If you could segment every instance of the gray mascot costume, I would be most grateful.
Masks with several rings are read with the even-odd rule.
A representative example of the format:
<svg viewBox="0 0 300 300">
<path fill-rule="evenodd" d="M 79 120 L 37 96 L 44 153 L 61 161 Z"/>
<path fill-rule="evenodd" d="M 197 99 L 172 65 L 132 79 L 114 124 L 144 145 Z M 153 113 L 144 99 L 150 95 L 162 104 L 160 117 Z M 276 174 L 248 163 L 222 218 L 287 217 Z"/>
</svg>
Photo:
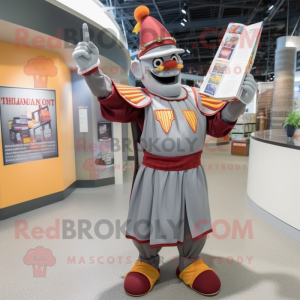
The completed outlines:
<svg viewBox="0 0 300 300">
<path fill-rule="evenodd" d="M 246 104 L 251 102 L 257 88 L 252 75 L 246 75 L 243 87 L 243 91 L 240 101 L 230 101 L 202 100 L 197 88 L 181 85 L 180 71 L 183 66 L 179 54 L 185 51 L 176 47 L 176 42 L 162 24 L 149 15 L 149 8 L 140 5 L 135 11 L 135 17 L 138 23 L 134 30 L 140 33 L 140 50 L 137 60 L 132 61 L 131 69 L 136 78 L 142 81 L 145 88 L 132 87 L 115 83 L 99 70 L 99 50 L 90 40 L 87 24 L 83 24 L 84 41 L 78 44 L 73 54 L 79 68 L 78 73 L 84 76 L 93 94 L 98 97 L 102 115 L 105 119 L 115 122 L 132 122 L 134 139 L 143 151 L 143 162 L 138 162 L 138 147 L 135 148 L 137 169 L 135 173 L 129 208 L 126 237 L 132 239 L 139 253 L 139 257 L 131 271 L 125 276 L 124 287 L 126 294 L 140 296 L 149 293 L 160 276 L 159 263 L 159 251 L 166 246 L 177 246 L 179 254 L 179 264 L 176 274 L 183 282 L 197 292 L 206 295 L 213 295 L 219 292 L 221 285 L 220 280 L 216 273 L 203 262 L 199 257 L 206 240 L 206 235 L 212 231 L 211 225 L 206 178 L 201 163 L 201 156 L 206 134 L 216 137 L 222 137 L 228 134 L 235 124 L 238 117 L 244 112 Z"/>
</svg>

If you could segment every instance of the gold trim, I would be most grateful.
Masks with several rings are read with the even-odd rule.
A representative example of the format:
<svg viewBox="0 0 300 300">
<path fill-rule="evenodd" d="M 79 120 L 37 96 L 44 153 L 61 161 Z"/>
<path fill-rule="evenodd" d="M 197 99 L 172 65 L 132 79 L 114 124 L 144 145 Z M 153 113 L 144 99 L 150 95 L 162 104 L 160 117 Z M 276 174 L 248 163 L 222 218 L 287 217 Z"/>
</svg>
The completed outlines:
<svg viewBox="0 0 300 300">
<path fill-rule="evenodd" d="M 196 133 L 197 128 L 197 124 L 198 120 L 197 116 L 194 110 L 182 110 L 183 114 L 184 114 L 185 118 L 190 126 L 194 133 Z"/>
<path fill-rule="evenodd" d="M 160 42 L 164 41 L 163 40 L 161 36 L 157 36 L 156 39 L 156 41 L 160 43 Z"/>
<path fill-rule="evenodd" d="M 162 38 L 161 36 L 157 36 L 156 39 L 146 44 L 144 44 L 142 45 L 140 51 L 138 52 L 141 52 L 145 50 L 146 50 L 146 48 L 156 42 L 159 42 L 160 43 L 164 41 L 165 40 L 172 40 L 176 45 L 176 39 L 173 37 L 168 37 Z"/>
<path fill-rule="evenodd" d="M 176 119 L 175 118 L 174 110 L 170 109 L 161 109 L 157 110 L 154 110 L 155 115 L 155 119 L 160 122 L 160 124 L 163 130 L 166 134 L 168 134 L 170 130 L 172 125 L 172 121 Z"/>
</svg>

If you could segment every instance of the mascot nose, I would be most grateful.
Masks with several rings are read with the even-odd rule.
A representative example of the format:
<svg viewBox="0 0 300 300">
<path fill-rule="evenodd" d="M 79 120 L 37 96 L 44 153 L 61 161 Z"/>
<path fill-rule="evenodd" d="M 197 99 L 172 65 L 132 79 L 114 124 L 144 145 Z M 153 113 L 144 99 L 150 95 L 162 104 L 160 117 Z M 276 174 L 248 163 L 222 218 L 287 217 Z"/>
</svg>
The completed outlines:
<svg viewBox="0 0 300 300">
<path fill-rule="evenodd" d="M 165 62 L 164 62 L 162 66 L 157 67 L 158 72 L 159 71 L 166 70 L 166 71 L 178 68 L 179 69 L 183 68 L 183 65 L 177 64 L 179 63 L 175 60 L 170 60 Z"/>
</svg>

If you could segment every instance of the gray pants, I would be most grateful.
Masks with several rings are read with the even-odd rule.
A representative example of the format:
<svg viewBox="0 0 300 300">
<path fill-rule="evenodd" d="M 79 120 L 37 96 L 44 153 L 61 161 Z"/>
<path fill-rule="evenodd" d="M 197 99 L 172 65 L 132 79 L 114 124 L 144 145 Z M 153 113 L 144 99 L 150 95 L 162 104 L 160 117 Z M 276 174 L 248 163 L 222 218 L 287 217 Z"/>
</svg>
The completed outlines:
<svg viewBox="0 0 300 300">
<path fill-rule="evenodd" d="M 179 271 L 181 272 L 187 267 L 194 262 L 199 259 L 200 254 L 205 244 L 206 240 L 206 236 L 197 240 L 193 242 L 191 236 L 190 230 L 187 219 L 187 215 L 185 213 L 184 234 L 184 238 L 183 245 L 177 245 L 178 250 L 180 255 L 179 256 Z M 139 252 L 138 261 L 145 262 L 153 266 L 158 269 L 160 260 L 160 258 L 158 254 L 162 247 L 154 248 L 150 249 L 150 243 L 140 244 L 133 239 L 134 246 L 135 245 Z"/>
</svg>

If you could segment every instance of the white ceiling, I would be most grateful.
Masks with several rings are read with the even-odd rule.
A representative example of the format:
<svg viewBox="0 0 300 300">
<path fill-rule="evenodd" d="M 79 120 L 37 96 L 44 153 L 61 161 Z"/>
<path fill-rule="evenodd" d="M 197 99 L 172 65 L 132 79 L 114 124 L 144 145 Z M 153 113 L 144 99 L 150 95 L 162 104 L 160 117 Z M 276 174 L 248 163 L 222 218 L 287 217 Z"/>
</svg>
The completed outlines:
<svg viewBox="0 0 300 300">
<path fill-rule="evenodd" d="M 35 48 L 32 42 L 35 37 L 39 36 L 43 37 L 47 41 L 50 37 L 50 36 L 28 28 L 23 27 L 0 19 L 0 40 L 5 42 L 12 43 L 16 43 L 16 32 L 21 29 L 27 31 L 29 35 L 28 39 L 26 41 L 30 47 Z M 58 49 L 51 49 L 48 45 L 43 43 L 44 47 L 42 49 L 58 53 L 62 58 L 68 66 L 73 68 L 76 67 L 76 64 L 72 57 L 72 53 L 75 47 L 75 46 L 69 43 L 67 48 L 64 46 L 66 42 L 61 40 L 62 47 Z"/>
<path fill-rule="evenodd" d="M 45 41 L 52 37 L 37 31 L 14 24 L 0 19 L 0 41 L 11 43 L 16 43 L 16 30 L 22 29 L 27 31 L 29 35 L 26 41 L 30 47 L 35 48 L 33 44 L 33 39 L 38 36 L 44 38 Z M 100 68 L 104 68 L 104 72 L 106 72 L 108 76 L 119 81 L 119 82 L 126 83 L 128 82 L 128 77 L 122 68 L 112 61 L 103 56 L 100 55 Z M 61 41 L 62 47 L 53 49 L 48 46 L 46 42 L 42 44 L 44 47 L 41 49 L 58 53 L 69 68 L 74 70 L 77 66 L 72 56 L 73 50 L 74 52 L 75 45 L 71 44 L 67 44 L 65 41 Z M 114 70 L 118 70 L 117 75 Z M 113 74 L 109 71 L 113 70 Z M 114 67 L 117 69 L 113 69 Z"/>
</svg>

